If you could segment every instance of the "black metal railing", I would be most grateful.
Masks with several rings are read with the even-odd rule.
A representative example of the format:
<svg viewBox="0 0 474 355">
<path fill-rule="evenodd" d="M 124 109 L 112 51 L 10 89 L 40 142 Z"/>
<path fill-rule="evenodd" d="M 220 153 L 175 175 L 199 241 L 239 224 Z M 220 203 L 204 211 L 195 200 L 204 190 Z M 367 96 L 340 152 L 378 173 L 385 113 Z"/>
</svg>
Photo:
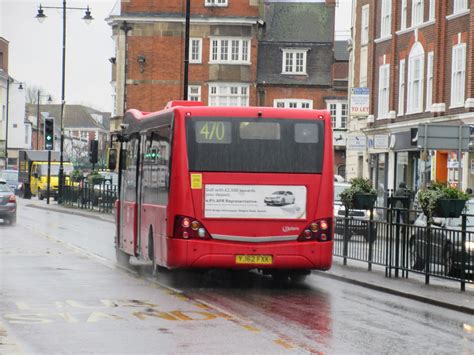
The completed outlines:
<svg viewBox="0 0 474 355">
<path fill-rule="evenodd" d="M 84 179 L 84 180 L 77 182 L 69 182 L 64 186 L 63 197 L 63 205 L 85 209 L 94 210 L 105 213 L 112 213 L 114 208 L 114 204 L 118 197 L 117 186 L 112 184 L 110 180 L 104 180 L 97 184 Z"/>
<path fill-rule="evenodd" d="M 463 292 L 467 283 L 474 283 L 474 227 L 467 223 L 473 219 L 474 215 L 463 214 L 459 219 L 442 219 L 434 218 L 433 223 L 429 224 L 423 215 L 415 221 L 415 216 L 420 217 L 421 211 L 404 208 L 395 208 L 390 206 L 386 208 L 375 208 L 371 211 L 367 211 L 365 217 L 352 215 L 349 210 L 344 216 L 337 215 L 335 219 L 334 256 L 342 257 L 345 266 L 348 259 L 366 262 L 370 271 L 373 264 L 384 266 L 387 277 L 398 276 L 407 277 L 412 272 L 424 275 L 426 285 L 430 282 L 431 276 L 458 281 Z"/>
</svg>

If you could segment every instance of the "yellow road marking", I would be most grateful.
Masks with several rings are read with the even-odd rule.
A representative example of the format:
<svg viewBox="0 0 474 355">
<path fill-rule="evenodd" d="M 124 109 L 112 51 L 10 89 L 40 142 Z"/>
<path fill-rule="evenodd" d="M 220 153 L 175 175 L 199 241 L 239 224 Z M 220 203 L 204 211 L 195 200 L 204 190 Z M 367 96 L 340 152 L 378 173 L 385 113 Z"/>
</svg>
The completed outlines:
<svg viewBox="0 0 474 355">
<path fill-rule="evenodd" d="M 474 334 L 474 326 L 468 324 L 464 324 L 463 327 L 464 331 L 471 334 Z"/>
<path fill-rule="evenodd" d="M 280 338 L 273 341 L 276 343 L 276 344 L 281 346 L 285 348 L 286 349 L 293 349 L 294 347 L 293 345 Z"/>
<path fill-rule="evenodd" d="M 243 328 L 251 332 L 258 333 L 262 332 L 257 328 L 253 326 L 249 325 L 242 325 Z"/>
</svg>

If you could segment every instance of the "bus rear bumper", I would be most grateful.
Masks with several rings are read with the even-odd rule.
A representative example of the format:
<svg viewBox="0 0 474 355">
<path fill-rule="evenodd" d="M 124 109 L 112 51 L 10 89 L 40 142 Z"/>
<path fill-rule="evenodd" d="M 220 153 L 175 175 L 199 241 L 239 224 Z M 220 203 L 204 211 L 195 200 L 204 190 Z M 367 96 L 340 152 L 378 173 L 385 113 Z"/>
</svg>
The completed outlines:
<svg viewBox="0 0 474 355">
<path fill-rule="evenodd" d="M 251 245 L 239 243 L 219 242 L 211 240 L 188 240 L 168 238 L 168 250 L 167 267 L 172 268 L 193 268 L 210 269 L 214 268 L 237 269 L 314 269 L 327 270 L 331 267 L 332 259 L 333 242 L 295 242 L 273 243 L 264 243 L 256 245 Z M 271 256 L 271 264 L 251 263 L 240 264 L 236 260 L 238 255 L 244 255 Z"/>
</svg>

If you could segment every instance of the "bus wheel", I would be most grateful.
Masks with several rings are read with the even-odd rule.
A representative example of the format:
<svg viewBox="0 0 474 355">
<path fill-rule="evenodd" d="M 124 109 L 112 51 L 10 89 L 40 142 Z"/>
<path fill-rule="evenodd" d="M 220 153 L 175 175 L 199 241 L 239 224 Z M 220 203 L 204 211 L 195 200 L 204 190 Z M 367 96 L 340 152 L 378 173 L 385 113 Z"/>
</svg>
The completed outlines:
<svg viewBox="0 0 474 355">
<path fill-rule="evenodd" d="M 299 273 L 295 273 L 290 276 L 291 282 L 295 284 L 299 284 L 303 283 L 306 279 L 307 275 L 305 274 Z"/>
<path fill-rule="evenodd" d="M 119 265 L 124 266 L 129 266 L 130 255 L 126 253 L 122 250 L 116 247 L 116 260 Z"/>
</svg>

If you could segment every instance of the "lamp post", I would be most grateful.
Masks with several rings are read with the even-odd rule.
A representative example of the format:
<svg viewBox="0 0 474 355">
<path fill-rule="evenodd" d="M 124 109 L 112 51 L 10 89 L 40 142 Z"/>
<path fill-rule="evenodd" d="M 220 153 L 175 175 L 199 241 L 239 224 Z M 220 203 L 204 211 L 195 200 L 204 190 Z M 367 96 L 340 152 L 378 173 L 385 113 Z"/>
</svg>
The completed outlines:
<svg viewBox="0 0 474 355">
<path fill-rule="evenodd" d="M 64 180 L 63 155 L 64 147 L 64 120 L 65 98 L 65 75 L 66 53 L 66 10 L 85 10 L 85 14 L 82 19 L 89 25 L 93 19 L 89 6 L 85 8 L 81 7 L 67 7 L 66 0 L 63 0 L 63 7 L 47 6 L 44 7 L 40 4 L 36 17 L 41 24 L 45 20 L 46 16 L 43 9 L 58 9 L 62 10 L 62 82 L 61 99 L 60 128 L 61 135 L 60 136 L 60 164 L 58 177 L 59 181 L 58 192 L 58 204 L 62 203 L 62 196 Z"/>
<path fill-rule="evenodd" d="M 5 166 L 6 170 L 8 167 L 8 141 L 9 119 L 9 111 L 10 103 L 9 105 L 10 89 L 10 85 L 11 83 L 16 84 L 18 84 L 18 88 L 19 90 L 23 90 L 23 84 L 20 82 L 15 81 L 12 77 L 8 76 L 7 79 L 7 85 L 6 106 L 6 129 L 5 134 L 6 132 L 5 141 Z"/>
<path fill-rule="evenodd" d="M 37 93 L 37 125 L 36 144 L 36 150 L 39 150 L 39 144 L 40 120 L 40 103 L 41 97 L 48 97 L 48 103 L 52 103 L 52 99 L 51 95 L 42 95 L 40 94 L 40 90 L 38 90 Z"/>
</svg>

